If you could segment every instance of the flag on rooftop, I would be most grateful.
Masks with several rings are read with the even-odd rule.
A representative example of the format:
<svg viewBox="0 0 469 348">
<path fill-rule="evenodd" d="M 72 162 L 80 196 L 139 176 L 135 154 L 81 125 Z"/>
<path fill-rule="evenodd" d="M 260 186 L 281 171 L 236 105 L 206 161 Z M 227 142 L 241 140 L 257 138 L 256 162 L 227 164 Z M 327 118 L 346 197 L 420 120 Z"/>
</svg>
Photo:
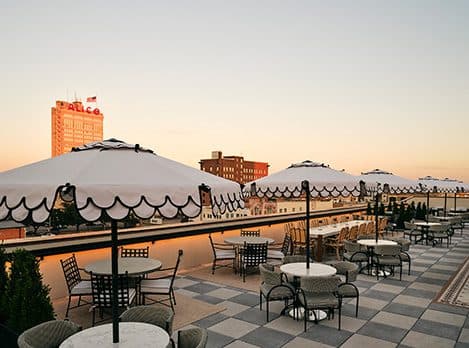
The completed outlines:
<svg viewBox="0 0 469 348">
<path fill-rule="evenodd" d="M 91 97 L 87 97 L 86 102 L 95 102 L 97 101 L 97 97 L 95 96 Z"/>
</svg>

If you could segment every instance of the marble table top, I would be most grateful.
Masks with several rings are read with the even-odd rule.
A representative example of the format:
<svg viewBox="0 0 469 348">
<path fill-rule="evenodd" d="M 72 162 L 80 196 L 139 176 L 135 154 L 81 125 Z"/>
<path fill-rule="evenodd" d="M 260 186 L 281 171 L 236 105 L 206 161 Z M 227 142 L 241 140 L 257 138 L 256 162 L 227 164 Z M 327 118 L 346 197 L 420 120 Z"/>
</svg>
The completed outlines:
<svg viewBox="0 0 469 348">
<path fill-rule="evenodd" d="M 161 261 L 154 259 L 150 258 L 136 257 L 118 257 L 118 270 L 119 274 L 123 274 L 127 271 L 129 275 L 138 275 L 152 272 L 161 268 L 162 264 Z M 104 260 L 100 260 L 87 265 L 84 269 L 88 272 L 92 272 L 96 274 L 112 274 L 111 267 L 111 259 L 106 259 Z"/>
<path fill-rule="evenodd" d="M 307 270 L 305 262 L 300 262 L 298 263 L 291 263 L 285 264 L 280 266 L 280 270 L 288 275 L 291 275 L 299 277 L 316 277 L 331 276 L 336 274 L 336 268 L 321 263 L 313 262 L 310 263 L 310 268 Z"/>
<path fill-rule="evenodd" d="M 112 337 L 112 324 L 110 323 L 89 328 L 79 332 L 67 338 L 60 346 L 60 348 L 70 348 L 97 347 L 101 348 L 114 347 L 124 348 L 143 347 L 165 348 L 169 343 L 169 336 L 167 332 L 158 326 L 145 323 L 133 322 L 123 322 L 119 324 L 119 342 L 114 344 Z"/>
</svg>

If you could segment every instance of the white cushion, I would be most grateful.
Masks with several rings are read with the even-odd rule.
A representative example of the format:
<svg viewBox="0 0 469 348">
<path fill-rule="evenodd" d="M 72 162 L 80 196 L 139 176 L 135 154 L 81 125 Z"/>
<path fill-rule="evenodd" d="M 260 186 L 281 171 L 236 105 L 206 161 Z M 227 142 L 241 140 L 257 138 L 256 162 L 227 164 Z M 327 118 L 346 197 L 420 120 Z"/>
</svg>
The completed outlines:
<svg viewBox="0 0 469 348">
<path fill-rule="evenodd" d="M 235 257 L 235 252 L 231 250 L 216 250 L 216 258 L 219 259 L 234 259 Z"/>
<path fill-rule="evenodd" d="M 284 258 L 284 254 L 281 251 L 277 250 L 268 250 L 267 258 L 274 259 L 282 259 Z"/>
<path fill-rule="evenodd" d="M 71 295 L 90 295 L 92 294 L 91 281 L 86 280 L 82 280 L 84 281 L 81 281 L 77 284 L 75 286 L 71 291 Z"/>
<path fill-rule="evenodd" d="M 168 293 L 170 289 L 171 282 L 171 278 L 166 278 L 168 279 L 144 279 L 141 281 L 140 288 L 140 292 L 143 293 Z"/>
</svg>

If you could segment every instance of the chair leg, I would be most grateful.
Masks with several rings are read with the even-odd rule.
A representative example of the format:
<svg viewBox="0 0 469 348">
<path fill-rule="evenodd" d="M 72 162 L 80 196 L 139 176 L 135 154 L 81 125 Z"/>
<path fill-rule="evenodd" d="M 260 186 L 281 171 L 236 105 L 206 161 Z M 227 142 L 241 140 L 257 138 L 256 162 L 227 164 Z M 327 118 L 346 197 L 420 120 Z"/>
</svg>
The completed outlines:
<svg viewBox="0 0 469 348">
<path fill-rule="evenodd" d="M 338 329 L 340 332 L 341 328 L 341 304 L 339 301 L 338 314 L 339 314 L 338 319 Z"/>
<path fill-rule="evenodd" d="M 401 263 L 399 268 L 400 270 L 400 280 L 402 280 L 402 263 Z"/>
<path fill-rule="evenodd" d="M 176 300 L 175 296 L 174 291 L 175 290 L 171 289 L 173 301 L 174 301 L 174 305 L 176 305 Z"/>
<path fill-rule="evenodd" d="M 216 265 L 216 259 L 213 260 L 212 271 L 212 276 L 214 274 Z"/>
<path fill-rule="evenodd" d="M 71 296 L 69 295 L 67 308 L 66 310 L 66 314 L 65 316 L 67 319 L 69 311 L 70 307 L 71 300 Z"/>
<path fill-rule="evenodd" d="M 267 297 L 266 302 L 266 310 L 267 322 L 269 322 L 269 300 Z"/>
<path fill-rule="evenodd" d="M 409 275 L 410 275 L 411 267 L 411 261 L 409 257 L 409 259 L 408 274 Z"/>
<path fill-rule="evenodd" d="M 260 307 L 260 311 L 262 311 L 262 292 L 259 292 L 259 297 Z"/>
<path fill-rule="evenodd" d="M 356 317 L 358 317 L 359 302 L 359 295 L 357 295 L 356 300 Z"/>
</svg>

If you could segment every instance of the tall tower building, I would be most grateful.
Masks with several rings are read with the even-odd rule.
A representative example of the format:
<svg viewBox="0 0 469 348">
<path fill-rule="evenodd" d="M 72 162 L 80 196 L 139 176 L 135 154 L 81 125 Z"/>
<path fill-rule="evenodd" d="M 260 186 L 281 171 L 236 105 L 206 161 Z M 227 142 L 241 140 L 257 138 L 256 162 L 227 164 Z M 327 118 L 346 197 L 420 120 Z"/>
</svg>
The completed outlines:
<svg viewBox="0 0 469 348">
<path fill-rule="evenodd" d="M 71 151 L 72 147 L 80 146 L 90 142 L 103 140 L 103 115 L 98 108 L 90 107 L 84 107 L 81 101 L 76 101 L 71 103 L 63 101 L 56 101 L 56 106 L 51 108 L 51 126 L 52 144 L 51 155 L 54 157 Z"/>
</svg>

